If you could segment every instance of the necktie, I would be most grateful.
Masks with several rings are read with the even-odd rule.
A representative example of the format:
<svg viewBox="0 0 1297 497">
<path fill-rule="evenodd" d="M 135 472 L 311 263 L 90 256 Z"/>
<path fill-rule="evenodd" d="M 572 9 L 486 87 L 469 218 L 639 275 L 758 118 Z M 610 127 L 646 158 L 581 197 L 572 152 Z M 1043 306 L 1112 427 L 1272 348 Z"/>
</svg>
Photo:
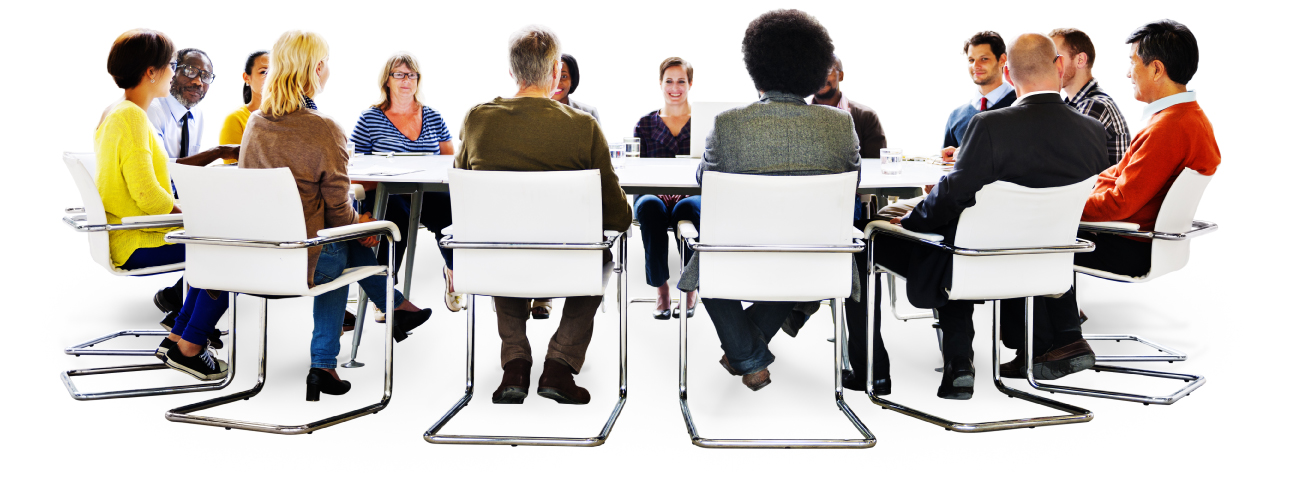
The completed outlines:
<svg viewBox="0 0 1297 497">
<path fill-rule="evenodd" d="M 189 157 L 188 149 L 189 147 L 189 122 L 192 116 L 192 112 L 187 112 L 182 119 L 182 130 L 180 145 L 179 158 Z"/>
<path fill-rule="evenodd" d="M 986 97 L 982 97 L 980 100 L 980 104 L 979 111 L 984 111 L 987 109 L 987 105 L 988 101 Z M 185 136 L 187 137 L 187 131 Z"/>
</svg>

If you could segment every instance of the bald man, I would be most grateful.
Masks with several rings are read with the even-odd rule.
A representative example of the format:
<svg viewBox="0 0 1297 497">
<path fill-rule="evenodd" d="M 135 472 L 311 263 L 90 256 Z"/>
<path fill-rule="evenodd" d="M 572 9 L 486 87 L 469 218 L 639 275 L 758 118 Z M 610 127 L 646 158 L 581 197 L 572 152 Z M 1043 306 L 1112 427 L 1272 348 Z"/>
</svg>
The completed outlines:
<svg viewBox="0 0 1297 497">
<path fill-rule="evenodd" d="M 1037 34 L 1026 34 L 1017 38 L 1009 48 L 1005 76 L 1020 96 L 1011 107 L 979 113 L 971 118 L 953 171 L 942 178 L 932 191 L 908 216 L 891 220 L 912 231 L 940 234 L 953 241 L 961 212 L 974 204 L 976 193 L 984 186 L 1000 180 L 1036 189 L 1074 184 L 1094 176 L 1108 167 L 1107 136 L 1102 124 L 1067 107 L 1060 94 L 1064 67 L 1051 38 Z M 968 400 L 973 394 L 974 372 L 972 365 L 973 302 L 946 299 L 951 280 L 951 255 L 921 244 L 888 237 L 876 238 L 875 261 L 907 278 L 907 295 L 913 306 L 936 309 L 943 333 L 944 374 L 936 395 L 946 399 Z M 1042 326 L 1037 322 L 1036 357 L 1054 361 L 1037 370 L 1041 379 L 1053 379 L 1090 367 L 1095 357 L 1080 335 L 1079 324 L 1058 322 L 1056 326 Z M 1036 300 L 1052 309 L 1051 316 L 1067 317 L 1064 308 L 1071 308 L 1071 321 L 1076 321 L 1075 294 L 1070 291 L 1061 298 Z M 1005 330 L 1006 345 L 1014 346 L 1012 330 Z M 1020 324 L 1016 334 L 1018 344 L 1024 339 Z M 1004 316 L 1016 316 L 1005 310 Z"/>
</svg>

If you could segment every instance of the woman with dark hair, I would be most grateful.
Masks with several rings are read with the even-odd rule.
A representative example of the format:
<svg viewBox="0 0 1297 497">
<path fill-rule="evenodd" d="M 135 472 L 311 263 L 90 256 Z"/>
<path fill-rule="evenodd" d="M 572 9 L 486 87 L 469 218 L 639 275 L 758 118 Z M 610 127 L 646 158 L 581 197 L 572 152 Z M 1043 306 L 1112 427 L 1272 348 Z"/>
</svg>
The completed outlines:
<svg viewBox="0 0 1297 497">
<path fill-rule="evenodd" d="M 252 111 L 259 108 L 261 102 L 262 88 L 269 70 L 269 56 L 268 51 L 255 51 L 249 55 L 245 63 L 245 69 L 242 75 L 244 83 L 242 90 L 244 105 L 227 116 L 222 127 L 219 138 L 219 144 L 240 145 L 244 129 Z M 225 163 L 235 163 L 238 159 L 226 159 Z"/>
<path fill-rule="evenodd" d="M 578 62 L 572 55 L 564 53 L 560 57 L 562 64 L 562 70 L 559 82 L 552 97 L 555 100 L 572 107 L 590 114 L 599 122 L 600 119 L 597 108 L 591 105 L 585 104 L 569 98 L 570 94 L 575 93 L 579 85 L 580 79 L 580 72 Z"/>
<path fill-rule="evenodd" d="M 688 155 L 691 144 L 691 110 L 687 94 L 692 87 L 693 67 L 681 57 L 669 57 L 659 65 L 659 80 L 664 101 L 662 108 L 648 113 L 639 120 L 634 130 L 634 136 L 640 139 L 642 158 L 674 158 L 678 155 Z M 645 267 L 647 283 L 657 289 L 657 305 L 653 313 L 655 319 L 664 320 L 681 315 L 679 306 L 672 313 L 670 295 L 668 261 L 668 228 L 683 220 L 697 221 L 700 199 L 696 196 L 672 195 L 636 195 L 634 202 L 634 212 L 640 226 L 645 253 Z M 686 297 L 686 317 L 693 317 L 697 292 L 691 290 Z M 686 261 L 691 259 L 693 251 L 685 247 L 682 256 Z"/>
<path fill-rule="evenodd" d="M 362 113 L 351 135 L 356 154 L 376 154 L 388 152 L 423 153 L 438 155 L 454 155 L 454 149 L 450 132 L 439 112 L 423 104 L 420 99 L 421 77 L 419 61 L 409 52 L 397 52 L 386 61 L 378 79 L 381 99 Z M 450 196 L 448 192 L 428 192 L 423 195 L 420 222 L 440 240 L 443 236 L 441 231 L 452 223 Z M 394 222 L 399 228 L 402 235 L 395 248 L 396 256 L 395 266 L 399 268 L 405 252 L 410 209 L 409 195 L 389 195 L 384 219 Z M 453 250 L 439 248 L 445 262 L 443 273 L 445 280 L 444 303 L 450 311 L 457 312 L 463 308 L 465 298 L 453 291 Z M 361 212 L 371 216 L 377 197 L 373 192 L 377 187 L 377 183 L 361 182 L 369 193 L 362 203 Z M 387 252 L 384 240 L 379 251 L 379 262 L 386 263 Z"/>
<path fill-rule="evenodd" d="M 123 99 L 108 109 L 95 131 L 95 153 L 98 167 L 96 183 L 109 223 L 118 224 L 125 217 L 180 213 L 173 196 L 167 168 L 167 155 L 147 117 L 146 109 L 154 99 L 168 95 L 176 63 L 172 61 L 174 46 L 169 38 L 157 31 L 141 29 L 126 32 L 118 37 L 110 50 L 107 67 L 118 87 L 124 89 Z M 228 298 L 224 292 L 207 292 L 191 287 L 170 331 L 157 350 L 167 365 L 202 380 L 217 380 L 225 377 L 228 364 L 212 357 L 208 350 L 209 340 L 216 334 L 215 325 L 228 306 Z M 180 263 L 185 260 L 184 246 L 165 243 L 164 235 L 173 228 L 109 231 L 109 247 L 112 264 L 126 270 Z"/>
<path fill-rule="evenodd" d="M 824 86 L 833 61 L 834 45 L 825 28 L 812 16 L 797 10 L 775 10 L 763 14 L 749 24 L 742 43 L 745 66 L 761 96 L 759 101 L 718 114 L 696 177 L 700 183 L 704 171 L 769 175 L 809 175 L 832 174 L 859 170 L 859 146 L 850 115 L 838 109 L 819 105 L 808 105 L 805 100 Z M 792 309 L 794 303 L 758 302 L 744 310 L 740 301 L 703 298 L 703 303 L 717 330 L 724 353 L 720 364 L 733 375 L 741 375 L 743 384 L 755 391 L 771 383 L 768 366 L 775 360 L 767 345 Z M 678 285 L 683 290 L 695 290 L 698 284 L 699 258 L 692 258 Z"/>
</svg>

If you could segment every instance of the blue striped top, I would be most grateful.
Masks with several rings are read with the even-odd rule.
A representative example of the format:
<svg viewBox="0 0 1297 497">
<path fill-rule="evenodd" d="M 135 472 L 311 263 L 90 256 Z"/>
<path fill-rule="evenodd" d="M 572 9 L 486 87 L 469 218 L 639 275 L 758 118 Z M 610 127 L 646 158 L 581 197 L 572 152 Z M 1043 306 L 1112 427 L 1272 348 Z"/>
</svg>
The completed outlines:
<svg viewBox="0 0 1297 497">
<path fill-rule="evenodd" d="M 451 135 L 440 114 L 429 107 L 422 106 L 422 127 L 418 140 L 412 141 L 400 132 L 383 111 L 375 107 L 368 108 L 360 117 L 350 139 L 355 143 L 355 154 L 365 154 L 391 152 L 423 152 L 437 155 L 440 151 L 440 142 L 451 140 Z"/>
</svg>

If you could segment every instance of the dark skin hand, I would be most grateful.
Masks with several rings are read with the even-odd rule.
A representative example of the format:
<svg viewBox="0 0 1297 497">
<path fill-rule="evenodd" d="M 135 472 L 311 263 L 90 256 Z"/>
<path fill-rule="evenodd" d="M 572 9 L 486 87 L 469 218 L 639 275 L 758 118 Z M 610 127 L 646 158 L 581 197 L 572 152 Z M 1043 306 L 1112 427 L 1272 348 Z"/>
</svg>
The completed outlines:
<svg viewBox="0 0 1297 497">
<path fill-rule="evenodd" d="M 183 165 L 200 166 L 205 166 L 217 160 L 238 160 L 240 147 L 239 145 L 220 145 L 204 151 L 184 158 L 177 159 L 176 162 Z"/>
</svg>

